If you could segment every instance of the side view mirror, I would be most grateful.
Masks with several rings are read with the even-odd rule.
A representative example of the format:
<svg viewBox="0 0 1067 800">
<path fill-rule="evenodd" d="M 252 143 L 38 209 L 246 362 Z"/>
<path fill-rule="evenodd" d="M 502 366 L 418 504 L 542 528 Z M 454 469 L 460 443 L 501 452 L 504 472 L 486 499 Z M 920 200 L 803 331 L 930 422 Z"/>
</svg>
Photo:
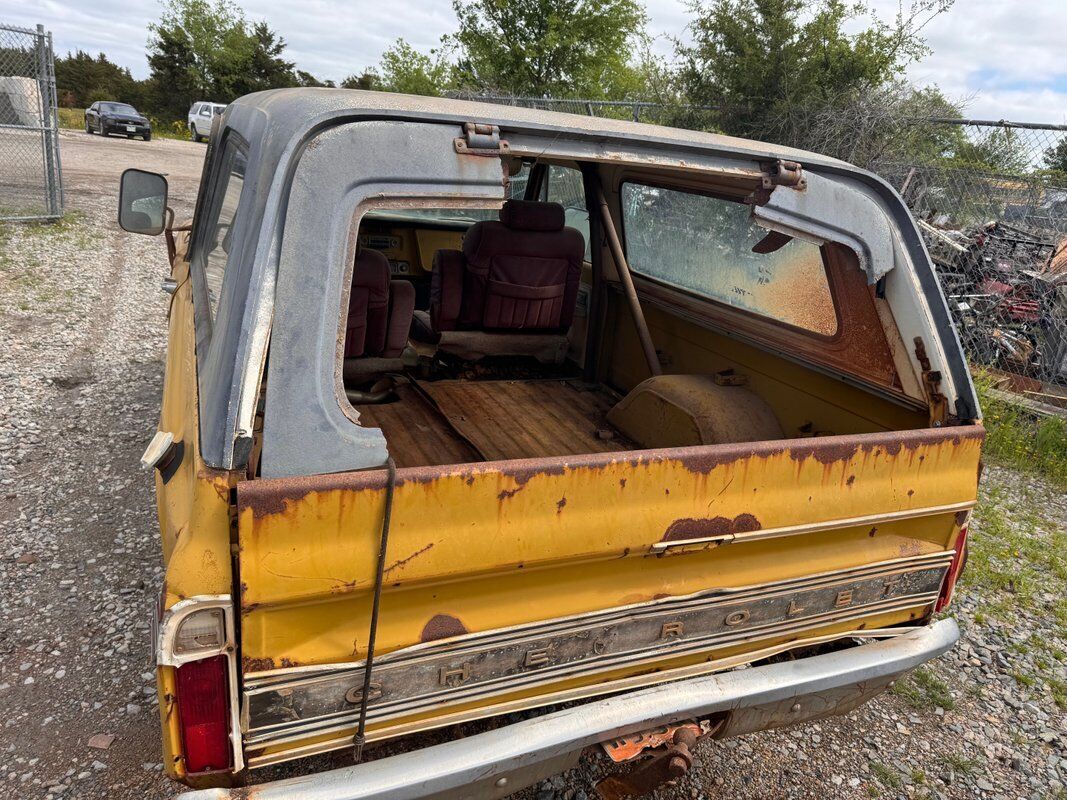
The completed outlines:
<svg viewBox="0 0 1067 800">
<path fill-rule="evenodd" d="M 165 177 L 161 174 L 130 168 L 121 173 L 118 222 L 121 228 L 128 232 L 147 235 L 158 235 L 164 231 L 167 209 L 168 183 Z"/>
</svg>

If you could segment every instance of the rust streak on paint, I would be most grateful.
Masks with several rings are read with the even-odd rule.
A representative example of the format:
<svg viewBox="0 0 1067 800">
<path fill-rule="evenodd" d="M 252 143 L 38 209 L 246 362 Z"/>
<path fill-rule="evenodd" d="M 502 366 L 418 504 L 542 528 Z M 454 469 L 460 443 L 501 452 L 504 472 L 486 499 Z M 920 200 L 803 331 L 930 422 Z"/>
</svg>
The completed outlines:
<svg viewBox="0 0 1067 800">
<path fill-rule="evenodd" d="M 396 569 L 405 565 L 411 561 L 434 547 L 434 543 L 430 542 L 423 547 L 404 558 L 398 560 L 385 568 L 382 574 L 387 574 Z"/>
</svg>

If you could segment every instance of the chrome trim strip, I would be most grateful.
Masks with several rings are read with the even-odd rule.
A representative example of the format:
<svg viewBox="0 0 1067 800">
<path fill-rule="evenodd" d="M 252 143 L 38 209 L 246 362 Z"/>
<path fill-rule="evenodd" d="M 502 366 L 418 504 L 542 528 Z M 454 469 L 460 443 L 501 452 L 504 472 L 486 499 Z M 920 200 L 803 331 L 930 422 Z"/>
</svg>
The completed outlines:
<svg viewBox="0 0 1067 800">
<path fill-rule="evenodd" d="M 911 608 L 933 606 L 953 553 L 945 551 L 773 584 L 728 591 L 715 591 L 497 631 L 484 632 L 396 651 L 375 665 L 375 684 L 385 696 L 372 697 L 368 718 L 380 731 L 370 739 L 391 735 L 381 732 L 383 722 L 432 709 L 439 709 L 611 670 L 634 667 L 749 642 L 756 643 L 833 624 Z M 351 727 L 357 707 L 350 696 L 359 664 L 339 669 L 247 679 L 241 711 L 246 747 L 278 745 Z M 542 695 L 525 699 L 526 708 L 556 702 Z M 665 624 L 677 626 L 678 636 L 663 634 Z M 592 693 L 612 691 L 603 684 L 597 684 Z M 537 664 L 526 661 L 531 653 L 537 654 Z M 835 602 L 840 595 L 848 595 L 846 604 Z"/>
<path fill-rule="evenodd" d="M 804 534 L 813 532 L 833 530 L 914 519 L 946 513 L 955 513 L 961 511 L 968 511 L 976 505 L 976 500 L 957 503 L 847 518 L 775 528 L 762 529 L 753 531 L 657 542 L 652 545 L 652 550 L 660 552 L 679 547 L 707 544 L 718 544 L 742 542 Z"/>
<path fill-rule="evenodd" d="M 580 701 L 606 694 L 645 688 L 654 684 L 687 679 L 746 666 L 750 663 L 800 648 L 849 639 L 867 639 L 876 640 L 894 638 L 922 628 L 918 626 L 886 629 L 852 630 L 837 634 L 810 637 L 783 643 L 738 655 L 651 674 L 638 675 L 595 686 L 580 687 L 554 693 L 549 696 L 550 704 Z M 515 700 L 498 703 L 492 706 L 436 716 L 432 719 L 397 724 L 368 738 L 372 741 L 389 740 L 452 725 L 528 709 L 530 700 Z M 248 762 L 250 768 L 257 768 L 352 746 L 352 734 L 346 731 L 337 737 L 283 751 L 249 757 Z"/>
<path fill-rule="evenodd" d="M 900 572 L 951 561 L 955 554 L 953 549 L 897 558 L 859 566 L 785 579 L 767 583 L 709 589 L 690 594 L 616 607 L 605 611 L 588 613 L 462 635 L 444 640 L 418 644 L 375 657 L 376 664 L 382 665 L 426 651 L 438 652 L 447 647 L 459 648 L 467 644 L 476 644 L 483 640 L 491 640 L 495 643 L 506 641 L 508 636 L 518 636 L 543 630 L 560 631 L 562 626 L 582 624 L 595 620 L 610 621 L 628 616 L 635 611 L 668 605 L 681 610 L 689 603 L 698 603 L 712 597 L 741 599 L 748 595 L 763 597 L 791 593 L 801 588 L 838 582 L 847 577 L 859 579 L 892 571 L 895 566 Z M 284 682 L 303 674 L 311 674 L 314 678 L 326 673 L 359 669 L 363 664 L 362 660 L 332 664 L 303 666 L 244 673 L 245 688 L 265 686 L 271 683 Z"/>
<path fill-rule="evenodd" d="M 624 735 L 685 718 L 704 718 L 723 712 L 792 701 L 802 704 L 819 701 L 819 696 L 846 688 L 886 682 L 949 650 L 960 637 L 955 621 L 947 619 L 884 641 L 792 661 L 668 683 L 587 703 L 468 737 L 350 767 L 260 785 L 255 788 L 256 800 L 457 800 L 462 797 L 500 798 L 552 775 L 575 754 L 612 736 Z M 245 790 L 210 789 L 184 792 L 174 800 L 225 800 L 242 796 Z"/>
</svg>

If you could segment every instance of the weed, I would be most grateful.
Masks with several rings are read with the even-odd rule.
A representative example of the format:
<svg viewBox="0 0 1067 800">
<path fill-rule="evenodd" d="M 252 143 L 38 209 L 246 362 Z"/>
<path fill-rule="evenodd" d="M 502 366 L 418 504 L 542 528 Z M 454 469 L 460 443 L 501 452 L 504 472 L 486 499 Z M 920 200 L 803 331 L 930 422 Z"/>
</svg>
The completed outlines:
<svg viewBox="0 0 1067 800">
<path fill-rule="evenodd" d="M 935 676 L 929 668 L 919 667 L 911 673 L 897 681 L 893 687 L 892 692 L 900 697 L 911 707 L 915 709 L 927 709 L 939 707 L 949 710 L 955 707 L 955 702 L 949 691 L 948 685 Z"/>
<path fill-rule="evenodd" d="M 892 789 L 900 789 L 903 785 L 903 780 L 901 775 L 891 768 L 880 762 L 870 762 L 870 769 L 877 781 L 887 788 Z"/>
<path fill-rule="evenodd" d="M 978 760 L 964 756 L 961 754 L 948 754 L 941 757 L 942 763 L 953 770 L 957 774 L 965 776 L 971 776 L 976 773 L 980 765 Z"/>
</svg>

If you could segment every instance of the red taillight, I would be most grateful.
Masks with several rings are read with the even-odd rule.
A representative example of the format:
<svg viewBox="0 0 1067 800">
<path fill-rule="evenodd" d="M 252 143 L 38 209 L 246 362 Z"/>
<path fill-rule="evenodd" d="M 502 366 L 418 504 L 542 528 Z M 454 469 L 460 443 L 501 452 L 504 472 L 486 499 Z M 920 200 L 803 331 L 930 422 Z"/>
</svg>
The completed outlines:
<svg viewBox="0 0 1067 800">
<path fill-rule="evenodd" d="M 955 544 L 953 557 L 945 577 L 937 603 L 934 611 L 939 612 L 948 607 L 952 599 L 955 585 L 965 565 L 967 556 L 967 548 L 968 528 L 965 524 L 960 530 Z"/>
<path fill-rule="evenodd" d="M 229 734 L 228 664 L 226 656 L 220 655 L 180 665 L 177 670 L 177 699 L 187 772 L 197 773 L 229 769 L 233 765 Z"/>
</svg>

